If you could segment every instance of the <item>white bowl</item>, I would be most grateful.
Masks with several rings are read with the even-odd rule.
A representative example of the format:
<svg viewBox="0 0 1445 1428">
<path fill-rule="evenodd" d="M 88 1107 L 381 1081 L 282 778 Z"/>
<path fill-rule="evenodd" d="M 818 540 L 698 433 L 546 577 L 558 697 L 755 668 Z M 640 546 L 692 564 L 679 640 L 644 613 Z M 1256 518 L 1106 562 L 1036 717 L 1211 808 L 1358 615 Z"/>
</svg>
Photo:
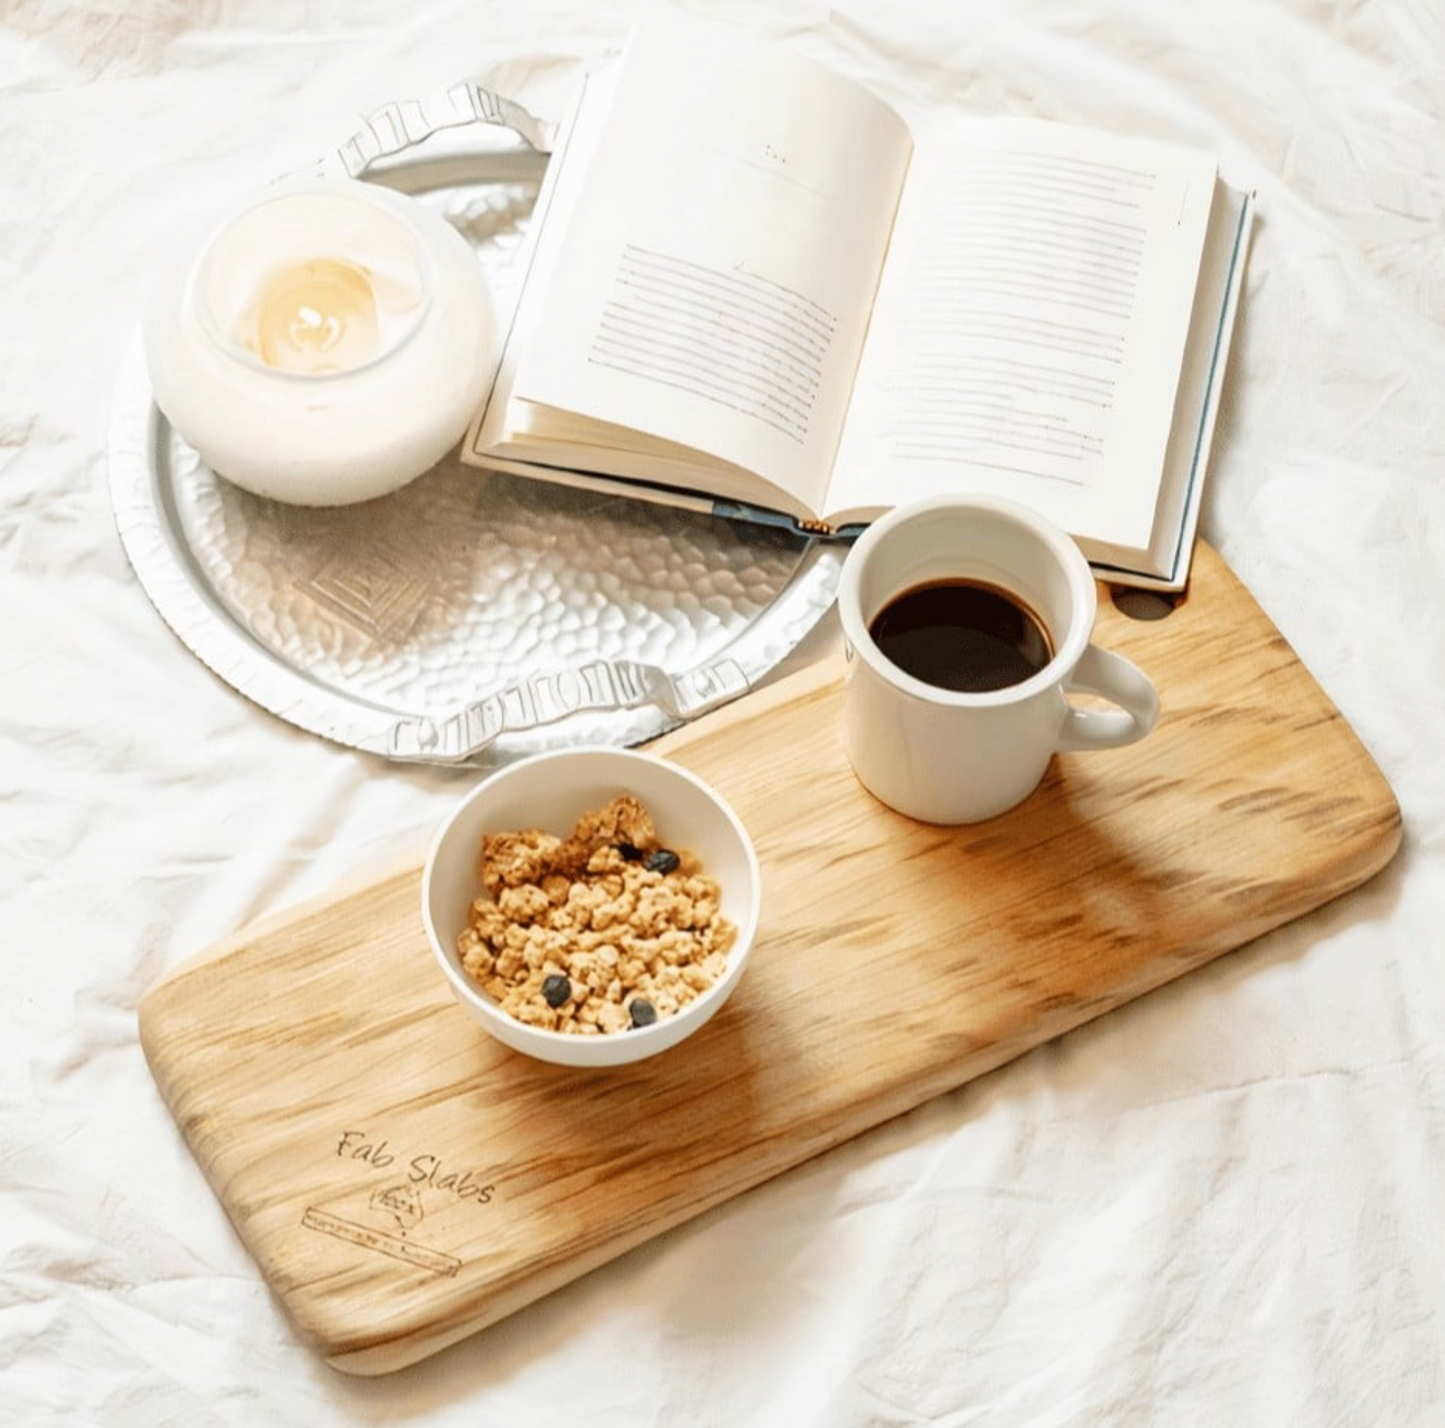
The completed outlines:
<svg viewBox="0 0 1445 1428">
<path fill-rule="evenodd" d="M 754 943 L 760 908 L 760 875 L 754 847 L 740 820 L 713 788 L 683 768 L 659 757 L 635 751 L 607 748 L 584 748 L 545 753 L 513 763 L 485 778 L 458 806 L 435 835 L 425 866 L 422 885 L 422 916 L 437 960 L 459 1002 L 487 1032 L 513 1049 L 542 1060 L 568 1066 L 599 1067 L 632 1063 L 673 1047 L 704 1025 L 728 999 L 743 973 Z M 721 912 L 738 929 L 722 976 L 706 991 L 672 1015 L 645 1027 L 594 1035 L 570 1034 L 529 1026 L 507 1014 L 463 968 L 457 948 L 473 900 L 482 894 L 478 858 L 483 833 L 537 828 L 566 837 L 579 815 L 627 791 L 645 804 L 667 846 L 695 854 L 721 891 Z"/>
</svg>

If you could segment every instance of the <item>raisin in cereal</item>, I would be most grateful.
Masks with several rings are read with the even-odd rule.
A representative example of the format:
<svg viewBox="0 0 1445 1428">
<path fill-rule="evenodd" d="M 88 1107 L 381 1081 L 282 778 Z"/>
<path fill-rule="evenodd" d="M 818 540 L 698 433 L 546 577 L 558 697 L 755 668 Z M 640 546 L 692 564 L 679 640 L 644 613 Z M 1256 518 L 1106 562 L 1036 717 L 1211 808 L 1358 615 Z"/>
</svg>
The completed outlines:
<svg viewBox="0 0 1445 1428">
<path fill-rule="evenodd" d="M 632 794 L 621 794 L 600 808 L 584 813 L 566 838 L 535 829 L 485 834 L 480 851 L 480 873 L 485 895 L 474 902 L 457 946 L 465 969 L 504 1010 L 523 1023 L 561 1032 L 586 1035 L 615 1033 L 673 1015 L 721 977 L 737 929 L 721 915 L 719 889 L 690 852 L 665 847 L 645 806 Z"/>
</svg>

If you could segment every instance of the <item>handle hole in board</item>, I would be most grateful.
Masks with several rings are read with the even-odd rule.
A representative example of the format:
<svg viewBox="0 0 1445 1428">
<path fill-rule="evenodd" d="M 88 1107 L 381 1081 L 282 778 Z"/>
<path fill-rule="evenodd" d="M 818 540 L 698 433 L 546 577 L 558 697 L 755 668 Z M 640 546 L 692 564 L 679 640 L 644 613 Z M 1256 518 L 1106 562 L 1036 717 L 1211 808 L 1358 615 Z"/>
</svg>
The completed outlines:
<svg viewBox="0 0 1445 1428">
<path fill-rule="evenodd" d="M 1139 621 L 1150 622 L 1166 619 L 1173 612 L 1179 603 L 1179 599 L 1163 592 L 1131 587 L 1116 587 L 1111 590 L 1111 596 L 1114 606 L 1128 618 Z"/>
</svg>

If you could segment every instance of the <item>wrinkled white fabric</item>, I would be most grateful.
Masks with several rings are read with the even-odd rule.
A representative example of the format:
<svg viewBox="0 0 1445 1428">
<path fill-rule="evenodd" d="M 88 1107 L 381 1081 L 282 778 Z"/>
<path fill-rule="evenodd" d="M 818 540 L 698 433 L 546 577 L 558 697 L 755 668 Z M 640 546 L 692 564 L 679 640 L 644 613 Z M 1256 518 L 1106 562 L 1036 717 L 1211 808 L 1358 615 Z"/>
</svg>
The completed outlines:
<svg viewBox="0 0 1445 1428">
<path fill-rule="evenodd" d="M 1445 1422 L 1445 438 L 1445 19 L 1430 1 L 1231 0 L 1172 7 L 1141 0 L 805 0 L 689 7 L 747 22 L 856 74 L 904 107 L 1030 113 L 1212 145 L 1233 181 L 1258 189 L 1260 217 L 1202 526 L 1379 760 L 1404 809 L 1400 856 L 1367 887 L 1231 956 L 678 1229 L 430 1361 L 381 1380 L 346 1379 L 301 1346 L 209 1189 L 154 1088 L 137 1041 L 136 1006 L 157 976 L 220 936 L 421 842 L 466 779 L 353 755 L 264 714 L 205 670 L 160 621 L 127 564 L 111 517 L 105 463 L 109 398 L 160 242 L 173 225 L 336 146 L 373 106 L 479 75 L 545 109 L 561 78 L 619 44 L 638 6 L 569 0 L 355 0 L 288 5 L 273 0 L 9 0 L 0 10 L 0 1149 L 0 1421 L 28 1425 L 651 1424 L 906 1425 L 1434 1425 Z"/>
</svg>

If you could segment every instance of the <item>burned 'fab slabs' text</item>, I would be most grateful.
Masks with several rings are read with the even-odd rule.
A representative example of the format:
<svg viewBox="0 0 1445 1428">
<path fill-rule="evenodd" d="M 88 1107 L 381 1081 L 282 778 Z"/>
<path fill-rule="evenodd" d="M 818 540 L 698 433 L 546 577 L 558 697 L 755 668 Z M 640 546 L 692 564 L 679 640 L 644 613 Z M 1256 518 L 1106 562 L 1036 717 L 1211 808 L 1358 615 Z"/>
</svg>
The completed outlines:
<svg viewBox="0 0 1445 1428">
<path fill-rule="evenodd" d="M 460 1200 L 473 1200 L 480 1205 L 489 1203 L 496 1189 L 477 1169 L 458 1169 L 447 1164 L 437 1154 L 421 1153 L 402 1161 L 402 1152 L 392 1150 L 387 1138 L 375 1139 L 366 1131 L 349 1129 L 342 1132 L 336 1143 L 335 1152 L 338 1157 L 364 1162 L 374 1168 L 400 1174 L 413 1186 L 448 1192 Z"/>
</svg>

